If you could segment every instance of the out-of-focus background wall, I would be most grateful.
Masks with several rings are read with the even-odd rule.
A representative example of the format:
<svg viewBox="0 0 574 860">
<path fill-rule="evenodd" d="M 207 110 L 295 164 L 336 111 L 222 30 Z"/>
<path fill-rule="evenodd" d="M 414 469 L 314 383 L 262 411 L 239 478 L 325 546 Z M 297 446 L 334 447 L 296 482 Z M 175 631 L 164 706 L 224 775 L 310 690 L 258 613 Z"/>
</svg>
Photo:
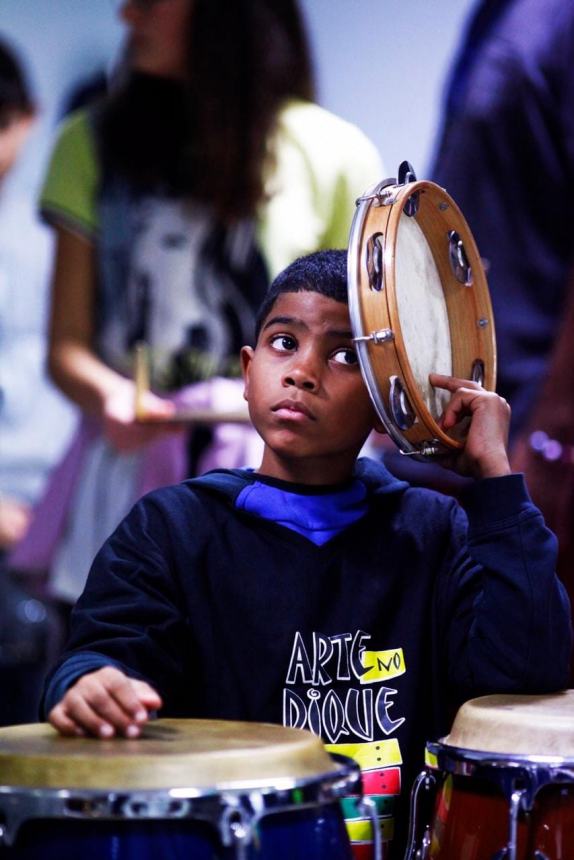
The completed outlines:
<svg viewBox="0 0 574 860">
<path fill-rule="evenodd" d="M 320 90 L 319 95 L 322 104 L 360 126 L 378 146 L 390 176 L 394 175 L 399 162 L 407 157 L 421 178 L 427 169 L 438 124 L 444 81 L 464 24 L 473 5 L 472 0 L 319 0 L 304 0 L 312 39 Z"/>
<path fill-rule="evenodd" d="M 122 36 L 122 28 L 116 14 L 120 4 L 109 0 L 2 0 L 0 7 L 0 32 L 19 53 L 19 57 L 26 69 L 32 91 L 40 108 L 39 122 L 27 145 L 28 151 L 34 157 L 22 158 L 16 168 L 23 182 L 38 184 L 42 181 L 45 165 L 53 143 L 53 133 L 63 111 L 65 102 L 73 87 L 102 69 L 109 69 L 118 51 Z"/>
<path fill-rule="evenodd" d="M 404 157 L 411 161 L 421 177 L 426 171 L 432 152 L 445 76 L 462 26 L 472 5 L 471 0 L 303 0 L 310 31 L 319 87 L 319 103 L 359 125 L 378 146 L 390 176 Z M 52 134 L 71 86 L 102 68 L 110 68 L 118 52 L 122 31 L 117 19 L 118 0 L 2 0 L 0 7 L 0 30 L 19 50 L 28 69 L 31 83 L 42 109 L 41 120 L 28 147 L 34 158 L 22 159 L 19 168 L 22 182 L 38 184 L 43 172 Z"/>
</svg>

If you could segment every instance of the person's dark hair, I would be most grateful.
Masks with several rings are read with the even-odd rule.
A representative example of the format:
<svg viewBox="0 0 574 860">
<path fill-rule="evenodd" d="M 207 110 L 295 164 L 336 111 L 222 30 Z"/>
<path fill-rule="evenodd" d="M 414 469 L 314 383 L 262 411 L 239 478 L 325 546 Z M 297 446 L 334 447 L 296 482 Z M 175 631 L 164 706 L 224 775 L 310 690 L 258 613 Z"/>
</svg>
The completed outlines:
<svg viewBox="0 0 574 860">
<path fill-rule="evenodd" d="M 262 326 L 280 295 L 289 292 L 314 292 L 348 305 L 347 258 L 347 252 L 343 250 L 323 250 L 297 259 L 278 274 L 271 284 L 261 305 L 257 316 L 255 337 L 257 341 Z"/>
<path fill-rule="evenodd" d="M 109 100 L 102 116 L 103 160 L 141 188 L 159 187 L 177 194 L 186 194 L 211 206 L 225 223 L 254 213 L 264 197 L 264 171 L 269 157 L 268 143 L 281 103 L 293 96 L 312 101 L 314 95 L 310 56 L 298 0 L 193 0 L 188 37 L 188 80 L 184 83 L 133 73 Z"/>
<path fill-rule="evenodd" d="M 14 51 L 5 41 L 0 39 L 0 130 L 6 128 L 16 115 L 31 115 L 34 111 L 34 104 L 20 63 Z"/>
</svg>

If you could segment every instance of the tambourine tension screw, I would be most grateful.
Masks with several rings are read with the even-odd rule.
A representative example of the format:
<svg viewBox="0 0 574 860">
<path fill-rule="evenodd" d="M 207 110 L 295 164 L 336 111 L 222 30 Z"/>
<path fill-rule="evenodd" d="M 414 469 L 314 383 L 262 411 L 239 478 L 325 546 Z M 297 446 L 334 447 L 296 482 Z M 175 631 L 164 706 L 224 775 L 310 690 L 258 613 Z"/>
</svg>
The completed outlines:
<svg viewBox="0 0 574 860">
<path fill-rule="evenodd" d="M 382 344 L 392 340 L 394 340 L 394 332 L 390 329 L 381 329 L 364 336 L 358 336 L 353 338 L 353 342 L 368 342 L 372 341 L 376 344 Z"/>
</svg>

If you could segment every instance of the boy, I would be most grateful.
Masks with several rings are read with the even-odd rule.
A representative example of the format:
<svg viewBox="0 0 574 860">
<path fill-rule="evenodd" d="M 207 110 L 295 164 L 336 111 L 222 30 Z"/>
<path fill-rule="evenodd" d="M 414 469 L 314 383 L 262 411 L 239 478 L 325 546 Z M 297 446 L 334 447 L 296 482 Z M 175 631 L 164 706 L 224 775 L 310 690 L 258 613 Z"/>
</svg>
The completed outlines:
<svg viewBox="0 0 574 860">
<path fill-rule="evenodd" d="M 550 691 L 565 684 L 570 640 L 568 604 L 553 571 L 555 541 L 527 496 L 520 476 L 510 475 L 505 445 L 510 410 L 504 400 L 472 383 L 436 376 L 433 382 L 454 392 L 443 421 L 448 428 L 464 413 L 472 416 L 470 433 L 457 467 L 477 476 L 467 501 L 471 526 L 454 500 L 398 482 L 379 464 L 356 458 L 369 432 L 380 427 L 359 370 L 348 316 L 345 252 L 328 251 L 297 260 L 274 281 L 262 309 L 256 347 L 242 349 L 246 397 L 253 422 L 266 444 L 259 470 L 220 471 L 143 498 L 97 555 L 86 589 L 73 614 L 70 647 L 48 684 L 45 706 L 52 724 L 63 734 L 138 735 L 152 709 L 174 716 L 260 720 L 313 729 L 334 749 L 353 750 L 379 776 L 380 794 L 405 794 L 422 763 L 425 741 L 446 731 L 453 707 L 466 698 L 491 691 Z M 398 843 L 406 815 L 397 810 Z"/>
</svg>

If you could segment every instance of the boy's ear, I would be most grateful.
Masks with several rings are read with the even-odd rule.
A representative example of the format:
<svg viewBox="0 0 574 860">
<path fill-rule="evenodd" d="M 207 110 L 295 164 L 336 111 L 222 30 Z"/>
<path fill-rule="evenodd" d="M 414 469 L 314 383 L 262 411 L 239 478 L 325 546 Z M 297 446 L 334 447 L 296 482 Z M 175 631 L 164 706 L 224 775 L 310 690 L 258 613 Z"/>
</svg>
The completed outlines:
<svg viewBox="0 0 574 860">
<path fill-rule="evenodd" d="M 240 355 L 241 368 L 244 381 L 244 391 L 243 395 L 245 400 L 248 401 L 249 397 L 249 382 L 250 368 L 254 353 L 254 349 L 248 345 L 241 348 Z"/>
</svg>

